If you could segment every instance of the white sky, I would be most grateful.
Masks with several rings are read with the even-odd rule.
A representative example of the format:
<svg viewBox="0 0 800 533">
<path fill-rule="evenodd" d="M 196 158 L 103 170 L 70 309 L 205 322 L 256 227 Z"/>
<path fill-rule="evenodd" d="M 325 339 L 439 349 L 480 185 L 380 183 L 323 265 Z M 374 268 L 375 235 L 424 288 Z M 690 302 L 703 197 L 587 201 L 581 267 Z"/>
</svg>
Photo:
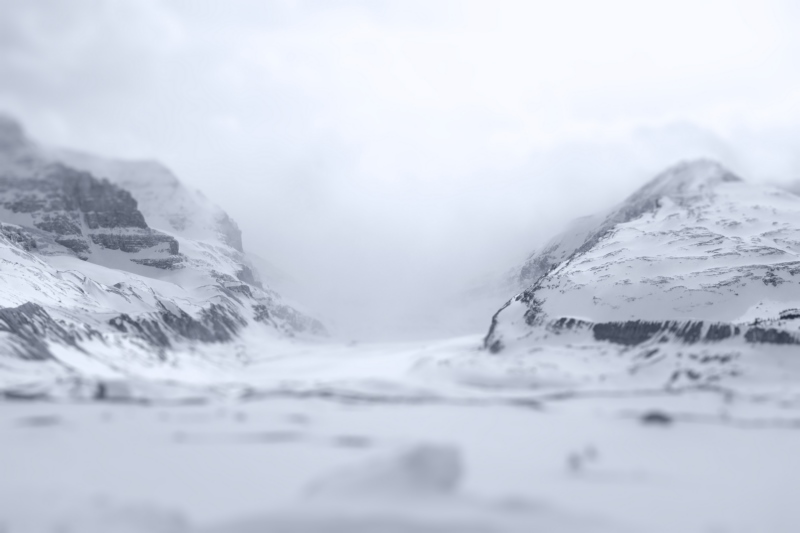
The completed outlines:
<svg viewBox="0 0 800 533">
<path fill-rule="evenodd" d="M 305 289 L 311 303 L 353 337 L 398 337 L 420 334 L 412 329 L 445 313 L 444 300 L 487 272 L 512 266 L 568 220 L 618 202 L 650 176 L 678 159 L 711 155 L 749 179 L 786 181 L 800 178 L 800 31 L 800 3 L 789 1 L 694 0 L 426 1 L 200 1 L 0 0 L 0 108 L 22 120 L 37 140 L 111 156 L 157 158 L 229 211 L 244 230 L 245 246 L 291 274 Z"/>
</svg>

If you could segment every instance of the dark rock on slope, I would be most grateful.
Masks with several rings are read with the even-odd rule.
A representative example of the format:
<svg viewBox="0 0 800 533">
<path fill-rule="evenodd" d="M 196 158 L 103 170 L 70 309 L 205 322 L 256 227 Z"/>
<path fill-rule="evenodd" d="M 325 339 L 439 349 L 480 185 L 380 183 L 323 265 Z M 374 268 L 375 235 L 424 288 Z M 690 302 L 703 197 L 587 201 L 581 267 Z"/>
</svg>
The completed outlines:
<svg viewBox="0 0 800 533">
<path fill-rule="evenodd" d="M 41 230 L 39 237 L 51 237 L 53 242 L 70 250 L 83 259 L 88 259 L 94 247 L 131 253 L 152 249 L 149 265 L 161 268 L 174 268 L 180 264 L 178 241 L 172 237 L 149 228 L 134 199 L 129 192 L 104 179 L 99 179 L 86 172 L 80 171 L 57 162 L 44 161 L 24 149 L 27 145 L 21 129 L 6 122 L 2 129 L 5 165 L 0 167 L 0 208 L 5 210 L 4 221 Z M 36 242 L 38 235 L 28 234 L 26 239 Z M 37 246 L 43 252 L 48 246 Z"/>
<path fill-rule="evenodd" d="M 186 189 L 172 173 L 156 162 L 124 162 L 41 148 L 26 138 L 21 126 L 0 116 L 0 358 L 8 355 L 27 360 L 59 362 L 64 350 L 93 354 L 98 362 L 128 358 L 139 361 L 155 355 L 160 361 L 177 351 L 196 353 L 240 340 L 247 329 L 256 328 L 258 336 L 282 338 L 326 333 L 321 323 L 285 303 L 278 294 L 263 285 L 243 250 L 241 230 L 226 213 L 196 192 Z"/>
<path fill-rule="evenodd" d="M 43 360 L 51 357 L 47 341 L 54 341 L 75 347 L 76 336 L 68 331 L 54 320 L 50 316 L 41 306 L 31 303 L 26 303 L 17 307 L 0 309 L 0 332 L 9 334 L 12 342 L 8 346 L 19 358 L 33 360 Z"/>
</svg>

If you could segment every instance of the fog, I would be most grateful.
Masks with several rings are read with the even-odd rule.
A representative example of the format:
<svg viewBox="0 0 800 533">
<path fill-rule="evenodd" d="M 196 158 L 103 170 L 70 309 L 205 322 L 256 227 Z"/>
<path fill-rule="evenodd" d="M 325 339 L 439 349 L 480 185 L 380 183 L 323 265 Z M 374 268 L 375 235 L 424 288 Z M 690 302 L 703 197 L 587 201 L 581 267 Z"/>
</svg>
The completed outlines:
<svg viewBox="0 0 800 533">
<path fill-rule="evenodd" d="M 464 333 L 490 320 L 448 320 L 464 303 L 467 290 L 490 282 L 520 261 L 570 219 L 616 203 L 657 172 L 680 159 L 713 156 L 749 180 L 787 182 L 800 178 L 800 68 L 799 6 L 795 1 L 685 0 L 655 1 L 312 1 L 5 1 L 0 2 L 0 109 L 24 122 L 31 137 L 45 143 L 116 157 L 158 159 L 229 212 L 243 228 L 245 247 L 286 275 L 285 288 L 342 336 L 357 339 L 403 339 Z"/>
</svg>

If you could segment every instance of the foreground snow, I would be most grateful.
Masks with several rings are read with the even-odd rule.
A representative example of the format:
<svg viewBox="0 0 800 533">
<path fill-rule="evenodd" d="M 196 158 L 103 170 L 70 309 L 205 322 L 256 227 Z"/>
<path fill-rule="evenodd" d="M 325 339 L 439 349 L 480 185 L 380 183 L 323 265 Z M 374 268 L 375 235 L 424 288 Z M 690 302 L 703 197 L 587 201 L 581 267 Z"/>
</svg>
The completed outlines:
<svg viewBox="0 0 800 533">
<path fill-rule="evenodd" d="M 794 532 L 800 528 L 795 496 L 800 488 L 800 464 L 791 459 L 800 445 L 800 397 L 789 389 L 756 381 L 745 387 L 748 373 L 725 388 L 664 387 L 662 381 L 637 379 L 635 388 L 621 379 L 624 356 L 567 355 L 558 352 L 499 357 L 476 351 L 479 338 L 465 338 L 436 344 L 388 346 L 333 346 L 293 343 L 272 347 L 272 356 L 234 364 L 208 358 L 205 366 L 176 359 L 172 368 L 144 371 L 133 365 L 114 370 L 86 365 L 36 380 L 18 368 L 17 381 L 3 385 L 8 398 L 0 404 L 0 531 L 161 532 L 435 532 L 510 531 Z M 19 400 L 35 390 L 61 391 L 46 401 Z M 792 354 L 776 351 L 763 357 L 787 364 Z M 92 396 L 102 382 L 106 401 L 81 401 Z M 603 387 L 583 376 L 610 375 Z"/>
</svg>

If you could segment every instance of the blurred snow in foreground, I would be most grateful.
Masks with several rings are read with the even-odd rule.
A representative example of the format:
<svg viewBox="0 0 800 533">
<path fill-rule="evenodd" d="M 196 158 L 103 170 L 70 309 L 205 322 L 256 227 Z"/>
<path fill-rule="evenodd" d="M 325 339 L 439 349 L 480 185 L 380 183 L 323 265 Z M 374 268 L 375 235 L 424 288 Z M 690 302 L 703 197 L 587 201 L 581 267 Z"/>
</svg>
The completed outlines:
<svg viewBox="0 0 800 533">
<path fill-rule="evenodd" d="M 451 532 L 795 532 L 800 530 L 796 498 L 800 485 L 800 462 L 791 460 L 800 447 L 800 401 L 791 389 L 697 387 L 665 389 L 656 366 L 648 370 L 652 379 L 626 384 L 623 360 L 602 355 L 527 354 L 520 358 L 497 358 L 451 345 L 444 347 L 407 346 L 381 352 L 357 346 L 335 353 L 311 350 L 252 363 L 249 382 L 208 385 L 205 378 L 179 384 L 162 380 L 104 381 L 104 401 L 85 401 L 79 394 L 39 401 L 18 399 L 37 387 L 19 385 L 0 404 L 0 529 L 3 533 L 228 532 L 310 533 Z M 609 377 L 603 384 L 581 379 L 603 369 L 586 367 L 583 358 L 604 364 Z M 45 382 L 41 387 L 85 387 L 96 392 L 97 382 Z"/>
</svg>

